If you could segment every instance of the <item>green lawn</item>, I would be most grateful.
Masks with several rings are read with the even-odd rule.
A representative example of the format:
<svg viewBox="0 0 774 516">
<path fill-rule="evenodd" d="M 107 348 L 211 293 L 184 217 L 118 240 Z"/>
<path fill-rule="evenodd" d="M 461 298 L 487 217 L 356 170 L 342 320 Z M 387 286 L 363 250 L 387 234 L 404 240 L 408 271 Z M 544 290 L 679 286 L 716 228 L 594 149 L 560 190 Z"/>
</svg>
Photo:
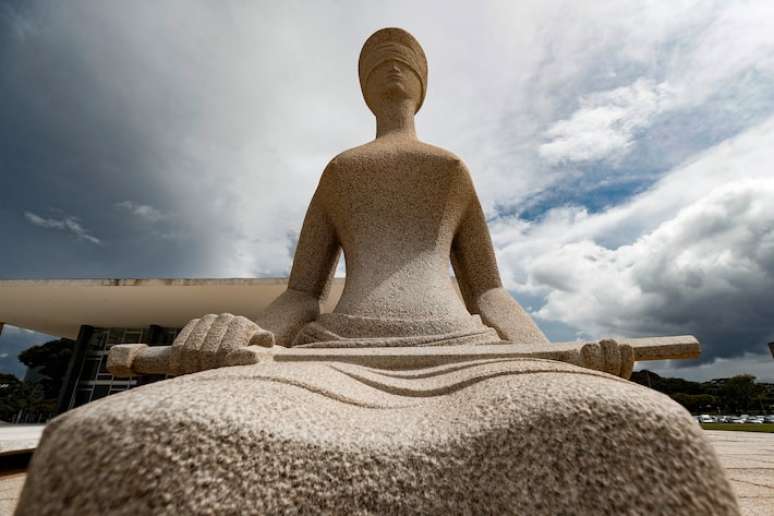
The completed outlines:
<svg viewBox="0 0 774 516">
<path fill-rule="evenodd" d="M 763 432 L 774 433 L 774 424 L 770 423 L 760 424 L 745 424 L 723 423 L 701 423 L 702 429 L 709 430 L 745 431 L 748 432 Z"/>
</svg>

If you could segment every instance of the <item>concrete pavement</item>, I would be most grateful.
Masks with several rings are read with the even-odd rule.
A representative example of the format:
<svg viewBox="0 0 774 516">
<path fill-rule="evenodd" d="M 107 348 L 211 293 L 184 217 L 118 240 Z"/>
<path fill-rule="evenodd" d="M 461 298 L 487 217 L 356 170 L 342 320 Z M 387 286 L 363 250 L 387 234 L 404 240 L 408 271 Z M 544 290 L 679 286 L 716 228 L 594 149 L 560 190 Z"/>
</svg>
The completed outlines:
<svg viewBox="0 0 774 516">
<path fill-rule="evenodd" d="M 732 431 L 705 431 L 717 452 L 720 460 L 727 473 L 739 501 L 742 514 L 746 516 L 774 516 L 774 433 L 767 433 Z"/>
</svg>

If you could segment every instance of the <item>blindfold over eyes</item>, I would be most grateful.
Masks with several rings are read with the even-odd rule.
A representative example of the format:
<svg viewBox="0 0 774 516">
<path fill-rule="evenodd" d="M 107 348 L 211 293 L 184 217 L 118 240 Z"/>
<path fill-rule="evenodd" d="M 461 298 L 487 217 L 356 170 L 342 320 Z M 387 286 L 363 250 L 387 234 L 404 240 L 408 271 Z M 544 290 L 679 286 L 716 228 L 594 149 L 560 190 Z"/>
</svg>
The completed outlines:
<svg viewBox="0 0 774 516">
<path fill-rule="evenodd" d="M 401 62 L 411 68 L 417 75 L 422 83 L 424 89 L 425 78 L 422 72 L 422 67 L 416 55 L 406 46 L 395 43 L 385 43 L 375 48 L 364 57 L 363 70 L 362 69 L 361 81 L 365 84 L 368 78 L 375 68 L 384 62 L 390 60 L 395 60 Z"/>
</svg>

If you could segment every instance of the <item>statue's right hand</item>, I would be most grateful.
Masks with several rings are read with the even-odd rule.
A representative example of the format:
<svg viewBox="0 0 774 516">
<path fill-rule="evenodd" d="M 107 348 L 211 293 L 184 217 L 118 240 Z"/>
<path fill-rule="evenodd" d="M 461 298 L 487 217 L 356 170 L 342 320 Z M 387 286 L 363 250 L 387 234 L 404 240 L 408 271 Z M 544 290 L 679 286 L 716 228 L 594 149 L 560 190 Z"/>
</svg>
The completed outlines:
<svg viewBox="0 0 774 516">
<path fill-rule="evenodd" d="M 270 347 L 274 345 L 274 335 L 245 317 L 225 313 L 220 315 L 208 314 L 188 322 L 178 335 L 172 346 L 169 362 L 169 374 L 176 375 L 186 374 L 225 366 L 225 357 L 233 351 L 246 346 L 259 346 Z"/>
</svg>

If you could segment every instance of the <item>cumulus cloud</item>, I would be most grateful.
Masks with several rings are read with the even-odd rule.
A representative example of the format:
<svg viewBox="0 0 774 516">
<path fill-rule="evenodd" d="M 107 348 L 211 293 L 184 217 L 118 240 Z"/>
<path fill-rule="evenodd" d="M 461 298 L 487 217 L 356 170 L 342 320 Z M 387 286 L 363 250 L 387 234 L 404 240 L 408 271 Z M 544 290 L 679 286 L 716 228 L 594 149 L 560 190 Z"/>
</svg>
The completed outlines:
<svg viewBox="0 0 774 516">
<path fill-rule="evenodd" d="M 32 212 L 25 211 L 24 215 L 27 220 L 34 225 L 39 227 L 60 230 L 68 232 L 74 235 L 79 239 L 85 240 L 97 245 L 101 244 L 101 240 L 88 232 L 80 223 L 77 217 L 68 216 L 63 219 L 44 218 Z"/>
<path fill-rule="evenodd" d="M 703 332 L 711 329 L 729 334 L 739 325 L 763 329 L 774 313 L 767 301 L 774 288 L 774 180 L 751 180 L 722 186 L 678 212 L 674 217 L 629 245 L 609 249 L 590 240 L 567 243 L 538 257 L 530 266 L 533 281 L 551 287 L 546 304 L 537 314 L 541 317 L 560 320 L 601 333 L 673 333 L 689 329 Z M 730 353 L 736 343 L 728 343 Z M 744 314 L 737 313 L 744 306 Z"/>
<path fill-rule="evenodd" d="M 539 221 L 499 222 L 494 233 L 506 278 L 515 292 L 543 300 L 534 313 L 544 321 L 560 321 L 577 329 L 582 336 L 696 334 L 705 343 L 704 361 L 765 352 L 765 343 L 774 337 L 774 302 L 774 183 L 768 165 L 774 157 L 769 141 L 774 137 L 774 117 L 758 126 L 698 156 L 666 175 L 652 188 L 624 204 L 600 214 L 590 214 L 580 207 L 556 208 Z"/>
</svg>

